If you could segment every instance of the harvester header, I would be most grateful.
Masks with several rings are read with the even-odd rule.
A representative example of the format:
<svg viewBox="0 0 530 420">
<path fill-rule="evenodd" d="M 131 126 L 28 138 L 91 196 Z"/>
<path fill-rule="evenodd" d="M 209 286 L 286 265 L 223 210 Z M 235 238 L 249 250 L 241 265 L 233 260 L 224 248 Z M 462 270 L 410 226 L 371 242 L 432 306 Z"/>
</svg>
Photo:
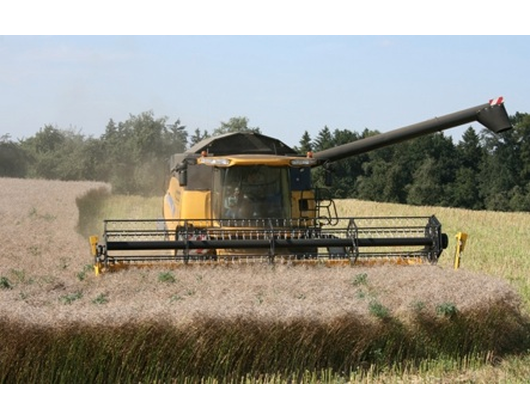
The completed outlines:
<svg viewBox="0 0 530 420">
<path fill-rule="evenodd" d="M 501 97 L 487 103 L 343 145 L 303 156 L 279 140 L 259 133 L 249 132 L 230 133 L 204 139 L 185 152 L 170 157 L 168 188 L 163 200 L 163 220 L 105 220 L 102 243 L 92 237 L 91 244 L 97 272 L 114 270 L 132 265 L 149 265 L 163 263 L 177 266 L 198 263 L 216 264 L 249 261 L 342 264 L 373 264 L 383 261 L 401 264 L 436 263 L 443 250 L 448 246 L 448 238 L 437 218 L 431 214 L 421 217 L 338 217 L 333 199 L 326 190 L 312 187 L 311 172 L 312 168 L 432 133 L 476 121 L 497 133 L 512 128 Z"/>
</svg>

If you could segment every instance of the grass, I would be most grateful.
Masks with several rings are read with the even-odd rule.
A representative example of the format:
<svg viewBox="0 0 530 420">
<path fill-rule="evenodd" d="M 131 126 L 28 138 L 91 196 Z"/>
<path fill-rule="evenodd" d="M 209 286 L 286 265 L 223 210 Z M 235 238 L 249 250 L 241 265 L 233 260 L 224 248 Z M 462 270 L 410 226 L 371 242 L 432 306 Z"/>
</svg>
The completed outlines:
<svg viewBox="0 0 530 420">
<path fill-rule="evenodd" d="M 530 221 L 530 215 L 414 207 L 344 200 L 337 202 L 341 215 L 437 215 L 452 240 L 460 229 L 471 235 L 463 255 L 462 271 L 452 270 L 453 242 L 436 267 L 327 268 L 323 267 L 199 267 L 180 271 L 164 269 L 132 270 L 96 278 L 87 265 L 90 261 L 87 235 L 98 233 L 104 218 L 159 218 L 162 198 L 114 197 L 100 184 L 0 179 L 1 192 L 0 210 L 5 222 L 1 228 L 5 251 L 0 256 L 0 336 L 3 344 L 0 354 L 0 383 L 126 383 L 137 382 L 192 383 L 525 383 L 529 382 L 529 261 L 521 249 L 530 238 L 524 228 Z"/>
<path fill-rule="evenodd" d="M 474 321 L 461 319 L 457 325 L 450 325 L 443 319 L 436 326 L 430 322 L 412 331 L 398 328 L 390 322 L 372 324 L 369 337 L 364 331 L 367 323 L 351 318 L 308 323 L 306 319 L 269 323 L 259 323 L 252 319 L 196 319 L 191 327 L 173 327 L 162 322 L 109 326 L 71 325 L 60 328 L 18 326 L 14 324 L 0 323 L 0 334 L 5 338 L 1 365 L 11 367 L 0 371 L 0 383 L 112 383 L 161 382 L 166 383 L 205 382 L 238 383 L 243 380 L 259 382 L 262 377 L 277 378 L 278 382 L 288 381 L 303 382 L 307 380 L 307 373 L 312 371 L 311 382 L 353 382 L 362 381 L 385 382 L 400 375 L 400 381 L 417 381 L 423 376 L 440 378 L 440 371 L 448 377 L 455 373 L 446 368 L 469 369 L 470 365 L 485 370 L 491 356 L 475 350 L 473 346 L 492 339 L 476 331 L 467 335 L 469 345 L 461 346 L 458 336 L 474 325 Z M 516 371 L 509 379 L 515 379 L 521 374 Z M 418 341 L 418 335 L 424 334 L 424 338 Z M 508 363 L 514 363 L 514 359 L 508 358 Z"/>
</svg>

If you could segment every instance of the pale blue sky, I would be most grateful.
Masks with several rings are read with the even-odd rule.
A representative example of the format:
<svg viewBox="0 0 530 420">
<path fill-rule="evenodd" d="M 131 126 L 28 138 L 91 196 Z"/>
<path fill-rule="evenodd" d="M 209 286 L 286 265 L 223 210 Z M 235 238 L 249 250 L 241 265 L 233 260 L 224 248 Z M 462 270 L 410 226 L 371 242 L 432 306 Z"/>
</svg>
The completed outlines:
<svg viewBox="0 0 530 420">
<path fill-rule="evenodd" d="M 484 103 L 493 97 L 504 96 L 508 113 L 530 112 L 530 36 L 124 36 L 0 36 L 0 135 L 10 134 L 13 139 L 30 137 L 46 124 L 76 129 L 87 135 L 100 136 L 110 118 L 117 122 L 126 120 L 130 115 L 152 110 L 157 117 L 168 116 L 171 122 L 179 118 L 191 134 L 196 128 L 211 131 L 232 116 L 247 116 L 251 126 L 259 126 L 263 133 L 279 138 L 291 145 L 297 144 L 306 129 L 313 137 L 324 127 L 361 131 L 365 128 L 385 131 Z M 446 133 L 459 140 L 462 130 L 450 130 Z"/>
</svg>

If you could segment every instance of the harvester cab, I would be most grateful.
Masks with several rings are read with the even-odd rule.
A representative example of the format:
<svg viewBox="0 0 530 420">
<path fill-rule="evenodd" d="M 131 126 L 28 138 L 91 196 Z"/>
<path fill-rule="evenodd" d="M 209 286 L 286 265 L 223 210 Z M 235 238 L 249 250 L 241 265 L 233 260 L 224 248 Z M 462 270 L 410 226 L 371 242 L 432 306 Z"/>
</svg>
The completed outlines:
<svg viewBox="0 0 530 420">
<path fill-rule="evenodd" d="M 336 161 L 427 134 L 476 121 L 496 133 L 512 128 L 501 97 L 488 103 L 423 122 L 304 156 L 277 139 L 253 132 L 230 133 L 202 140 L 184 153 L 171 156 L 169 183 L 163 206 L 163 222 L 155 220 L 106 220 L 102 244 L 93 241 L 93 251 L 96 261 L 96 271 L 111 270 L 131 265 L 209 263 L 222 263 L 263 260 L 270 262 L 373 264 L 383 260 L 406 264 L 437 261 L 448 240 L 435 216 L 415 217 L 338 217 L 333 200 L 322 190 L 312 188 L 311 169 Z"/>
</svg>

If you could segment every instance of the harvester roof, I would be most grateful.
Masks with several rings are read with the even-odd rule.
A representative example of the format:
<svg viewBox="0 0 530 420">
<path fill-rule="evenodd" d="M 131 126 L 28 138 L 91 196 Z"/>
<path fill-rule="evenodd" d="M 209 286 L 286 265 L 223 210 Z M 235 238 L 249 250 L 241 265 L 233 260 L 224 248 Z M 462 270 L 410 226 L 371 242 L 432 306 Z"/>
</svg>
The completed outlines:
<svg viewBox="0 0 530 420">
<path fill-rule="evenodd" d="M 256 132 L 235 132 L 207 138 L 197 143 L 188 150 L 185 154 L 200 154 L 204 151 L 209 155 L 217 156 L 237 154 L 267 154 L 287 156 L 297 155 L 296 151 L 279 140 Z"/>
</svg>

